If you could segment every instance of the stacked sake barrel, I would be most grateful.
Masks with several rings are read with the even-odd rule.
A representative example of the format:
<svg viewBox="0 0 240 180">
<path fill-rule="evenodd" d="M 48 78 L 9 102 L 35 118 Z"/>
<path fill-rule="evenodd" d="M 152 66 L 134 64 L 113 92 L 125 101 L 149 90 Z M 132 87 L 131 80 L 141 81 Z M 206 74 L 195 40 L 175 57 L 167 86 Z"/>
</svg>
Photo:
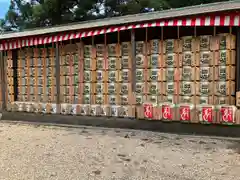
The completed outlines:
<svg viewBox="0 0 240 180">
<path fill-rule="evenodd" d="M 235 71 L 236 57 L 236 50 L 235 52 L 236 44 L 236 38 L 234 35 L 226 34 L 219 34 L 214 41 L 216 45 L 212 47 L 215 53 L 215 59 L 214 63 L 215 67 L 215 88 L 214 96 L 215 94 L 214 101 L 214 105 L 225 104 L 235 105 L 235 77 L 236 69 Z"/>
<path fill-rule="evenodd" d="M 49 113 L 56 113 L 56 82 L 55 59 L 55 52 L 54 48 L 34 48 L 30 47 L 30 48 L 23 49 L 18 51 L 17 68 L 17 75 L 18 83 L 17 85 L 18 89 L 17 100 L 14 104 L 18 111 L 36 112 Z"/>
<path fill-rule="evenodd" d="M 211 36 L 207 35 L 196 37 L 189 36 L 178 39 L 168 39 L 163 41 L 155 40 L 151 40 L 148 45 L 147 51 L 149 56 L 147 59 L 145 51 L 139 51 L 139 47 L 145 47 L 144 42 L 137 42 L 136 45 L 137 52 L 136 61 L 136 101 L 141 102 L 141 97 L 144 103 L 150 103 L 153 107 L 153 114 L 151 118 L 155 119 L 176 120 L 186 120 L 194 122 L 205 121 L 203 117 L 208 117 L 201 113 L 206 110 L 212 113 L 209 123 L 218 123 L 221 116 L 219 108 L 235 104 L 235 97 L 235 66 L 235 40 L 234 36 L 227 34 L 220 34 L 216 36 Z M 143 108 L 138 111 L 138 117 L 142 119 L 142 115 Z M 191 113 L 186 117 L 186 112 Z M 196 110 L 201 111 L 199 115 Z M 183 113 L 185 117 L 179 115 Z"/>
<path fill-rule="evenodd" d="M 214 40 L 213 40 L 212 36 L 200 36 L 199 39 L 199 46 L 197 47 L 197 51 L 199 51 L 197 55 L 196 64 L 197 68 L 195 69 L 196 73 L 196 96 L 196 104 L 209 104 L 214 105 L 214 101 L 215 87 L 214 88 L 215 82 L 214 71 L 215 69 L 214 58 L 214 53 L 212 45 Z"/>
<path fill-rule="evenodd" d="M 179 103 L 180 87 L 179 81 L 181 77 L 180 78 L 179 63 L 179 47 L 178 40 L 174 39 L 168 39 L 163 41 L 161 56 L 162 62 L 161 68 L 162 68 L 160 73 L 162 78 L 161 79 L 162 83 L 163 99 L 164 102 L 168 102 L 171 104 L 175 104 Z M 185 82 L 184 84 L 190 84 L 186 82 Z"/>
<path fill-rule="evenodd" d="M 17 89 L 18 87 L 17 101 L 13 103 L 13 110 L 16 111 L 32 111 L 32 108 L 28 105 L 30 101 L 34 101 L 36 100 L 36 96 L 34 96 L 34 88 L 30 85 L 34 85 L 36 82 L 35 73 L 35 69 L 33 69 L 33 61 L 34 55 L 33 48 L 23 48 L 25 49 L 21 49 L 18 51 L 17 62 L 17 76 L 18 84 Z M 31 64 L 32 66 L 29 65 Z"/>
<path fill-rule="evenodd" d="M 94 96 L 94 86 L 96 82 L 96 58 L 93 54 L 94 49 L 93 48 L 91 45 L 84 45 L 84 62 L 83 66 L 84 70 L 83 82 L 84 86 L 83 91 L 83 104 L 90 105 L 90 104 L 94 104 L 94 99 L 92 98 L 90 98 Z"/>
<path fill-rule="evenodd" d="M 73 91 L 72 90 L 74 89 L 73 78 L 71 70 L 72 70 L 72 66 L 70 66 L 70 64 L 72 65 L 73 63 L 72 54 L 65 51 L 65 49 L 61 49 L 60 54 L 61 54 L 60 59 L 60 90 L 62 94 L 61 101 L 61 102 L 66 103 L 73 103 L 74 99 L 72 99 L 72 95 Z"/>
<path fill-rule="evenodd" d="M 144 99 L 154 104 L 154 106 L 157 106 L 163 99 L 163 95 L 161 79 L 161 55 L 160 50 L 161 44 L 159 40 L 155 39 L 150 41 L 147 48 L 148 54 L 148 60 L 146 63 L 148 69 L 147 70 L 147 79 L 148 83 L 147 87 L 148 97 Z"/>
<path fill-rule="evenodd" d="M 107 104 L 108 97 L 107 94 L 107 89 L 108 81 L 107 79 L 108 73 L 106 70 L 106 63 L 107 59 L 106 52 L 106 46 L 105 48 L 104 44 L 97 44 L 96 47 L 96 72 L 95 71 L 90 74 L 91 77 L 92 75 L 93 87 L 92 104 L 97 104 L 95 105 L 103 106 Z M 90 69 L 94 70 L 95 68 L 90 66 L 89 70 Z M 92 57 L 93 59 L 95 58 L 93 57 Z M 93 51 L 92 49 L 91 51 Z"/>
<path fill-rule="evenodd" d="M 132 86 L 133 80 L 132 57 L 131 52 L 132 52 L 131 43 L 127 42 L 123 42 L 122 41 L 120 49 L 118 44 L 116 53 L 118 60 L 116 64 L 116 66 L 119 70 L 118 69 L 119 78 L 118 76 L 119 88 L 119 97 L 120 105 L 119 112 L 118 116 L 123 117 L 135 117 L 135 106 L 136 102 L 133 96 Z M 109 51 L 107 55 L 111 56 L 112 52 Z M 109 47 L 111 46 L 110 44 Z"/>
<path fill-rule="evenodd" d="M 28 83 L 27 81 L 27 77 L 29 74 L 27 67 L 27 63 L 26 59 L 27 55 L 27 49 L 22 49 L 18 51 L 18 65 L 17 69 L 18 81 L 18 92 L 17 101 L 26 102 L 28 102 L 27 95 L 27 87 Z"/>
<path fill-rule="evenodd" d="M 232 110 L 236 107 L 229 107 L 229 105 L 233 105 L 235 100 L 235 82 L 233 81 L 235 78 L 235 66 L 234 68 L 235 60 L 235 51 L 233 50 L 235 47 L 235 40 L 234 36 L 227 34 L 220 34 L 216 36 L 199 36 L 199 46 L 198 48 L 199 52 L 199 56 L 196 61 L 199 68 L 199 75 L 197 78 L 196 94 L 200 97 L 197 99 L 197 103 L 201 112 L 199 119 L 201 122 L 210 123 L 228 122 L 234 123 L 234 117 L 232 115 L 228 115 L 228 117 L 232 116 L 231 120 L 223 120 L 223 116 L 225 118 L 226 115 L 220 116 L 221 113 L 227 113 L 234 110 Z M 206 107 L 204 104 L 209 104 L 208 110 L 215 111 L 216 115 L 213 114 L 207 118 L 203 114 Z M 218 110 L 224 106 L 225 110 Z M 228 106 L 226 110 L 226 106 Z"/>
<path fill-rule="evenodd" d="M 43 81 L 46 82 L 46 103 L 47 101 L 46 108 L 46 112 L 49 113 L 55 113 L 57 112 L 56 101 L 57 97 L 56 78 L 56 61 L 55 48 L 49 47 L 50 48 L 46 48 L 42 54 L 42 59 L 45 59 L 46 69 L 46 80 Z M 39 74 L 38 75 L 39 77 Z"/>
<path fill-rule="evenodd" d="M 7 51 L 4 57 L 4 61 L 7 63 L 6 72 L 7 87 L 6 92 L 7 96 L 6 99 L 7 105 L 7 109 L 11 110 L 11 106 L 14 101 L 14 73 L 13 66 L 12 51 Z M 1 108 L 2 106 L 2 92 L 1 93 Z M 1 90 L 2 91 L 2 87 Z"/>
<path fill-rule="evenodd" d="M 196 66 L 196 51 L 195 46 L 196 48 L 194 37 L 190 36 L 186 37 L 182 37 L 180 40 L 180 48 L 181 54 L 179 54 L 179 58 L 180 76 L 181 80 L 180 89 L 179 103 L 182 103 L 195 104 L 195 98 L 196 100 L 195 91 L 195 84 L 197 72 L 196 71 L 197 67 Z"/>
<path fill-rule="evenodd" d="M 82 102 L 83 74 L 82 69 L 83 63 L 83 59 L 80 58 L 80 52 L 78 46 L 80 46 L 80 44 L 69 44 L 65 45 L 60 46 L 60 98 L 61 108 L 61 113 L 64 114 L 76 114 L 76 108 L 74 108 L 77 104 L 81 104 Z"/>
<path fill-rule="evenodd" d="M 148 96 L 148 86 L 151 86 L 150 82 L 149 84 L 148 81 L 148 67 L 147 60 L 146 47 L 146 43 L 143 41 L 139 41 L 137 42 L 136 43 L 136 53 L 135 51 L 136 56 L 135 60 L 136 60 L 136 82 L 136 92 L 135 90 L 136 96 L 135 95 L 136 101 L 136 105 L 140 105 L 145 101 Z M 151 93 L 152 92 L 151 87 L 150 88 L 149 87 Z M 151 94 L 154 95 L 154 94 L 155 93 Z M 156 91 L 155 94 L 157 93 Z M 130 47 L 130 44 L 129 45 Z"/>
</svg>

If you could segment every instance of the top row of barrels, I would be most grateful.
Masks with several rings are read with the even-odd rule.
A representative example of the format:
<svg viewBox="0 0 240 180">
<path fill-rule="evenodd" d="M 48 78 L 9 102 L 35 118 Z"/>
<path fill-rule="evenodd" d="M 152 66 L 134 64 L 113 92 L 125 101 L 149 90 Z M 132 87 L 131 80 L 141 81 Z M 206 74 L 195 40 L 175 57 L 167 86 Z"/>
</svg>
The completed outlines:
<svg viewBox="0 0 240 180">
<path fill-rule="evenodd" d="M 146 41 L 136 41 L 135 45 L 136 49 L 135 53 L 144 55 L 155 54 L 165 54 L 172 53 L 191 52 L 209 51 L 224 50 L 234 50 L 236 47 L 236 36 L 232 34 L 228 34 L 224 33 L 225 34 L 219 34 L 215 36 L 206 35 L 194 37 L 195 36 L 186 36 L 179 39 L 165 39 L 167 40 L 154 39 Z M 132 47 L 131 42 L 123 42 L 121 43 L 110 44 L 104 45 L 106 44 L 86 45 L 82 46 L 83 54 L 85 58 L 108 57 L 131 56 L 132 52 Z M 47 53 L 45 48 L 33 48 L 31 53 L 28 48 L 26 54 L 24 49 L 19 51 L 18 56 L 23 58 L 27 56 L 32 57 L 42 57 L 42 54 L 46 54 L 46 57 L 50 57 L 55 56 L 55 48 L 47 48 Z M 37 50 L 39 52 L 33 52 Z M 68 54 L 67 50 L 65 53 Z"/>
</svg>

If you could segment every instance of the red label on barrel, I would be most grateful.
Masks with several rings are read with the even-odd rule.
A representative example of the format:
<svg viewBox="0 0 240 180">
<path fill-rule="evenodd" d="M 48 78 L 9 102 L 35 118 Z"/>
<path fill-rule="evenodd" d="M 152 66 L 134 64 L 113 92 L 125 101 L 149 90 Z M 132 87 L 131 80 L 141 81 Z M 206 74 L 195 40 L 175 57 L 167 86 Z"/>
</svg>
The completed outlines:
<svg viewBox="0 0 240 180">
<path fill-rule="evenodd" d="M 233 121 L 233 108 L 229 107 L 222 107 L 220 111 L 221 113 L 221 120 L 222 122 L 233 123 L 234 119 Z"/>
<path fill-rule="evenodd" d="M 163 105 L 162 108 L 162 118 L 166 120 L 172 120 L 172 118 L 171 107 L 168 105 Z"/>
<path fill-rule="evenodd" d="M 152 118 L 153 116 L 153 108 L 152 104 L 145 104 L 144 107 L 144 116 L 147 118 Z"/>
<path fill-rule="evenodd" d="M 190 121 L 190 107 L 188 106 L 180 106 L 180 120 L 183 121 Z"/>
<path fill-rule="evenodd" d="M 202 120 L 206 122 L 210 122 L 209 123 L 213 122 L 213 109 L 210 107 L 203 107 L 202 110 Z"/>
</svg>

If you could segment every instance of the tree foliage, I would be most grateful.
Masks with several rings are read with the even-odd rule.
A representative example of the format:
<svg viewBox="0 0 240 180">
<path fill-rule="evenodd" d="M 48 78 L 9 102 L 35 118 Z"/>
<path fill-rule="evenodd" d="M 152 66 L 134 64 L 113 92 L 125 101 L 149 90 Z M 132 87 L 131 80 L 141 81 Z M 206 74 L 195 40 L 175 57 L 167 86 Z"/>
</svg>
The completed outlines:
<svg viewBox="0 0 240 180">
<path fill-rule="evenodd" d="M 32 28 L 50 26 L 63 24 L 67 23 L 76 22 L 101 18 L 108 17 L 119 16 L 131 14 L 142 13 L 152 11 L 165 10 L 163 9 L 175 8 L 206 3 L 210 3 L 220 1 L 224 1 L 222 0 L 156 0 L 12 0 L 8 11 L 4 19 L 0 20 L 0 25 L 1 31 L 17 31 Z"/>
</svg>

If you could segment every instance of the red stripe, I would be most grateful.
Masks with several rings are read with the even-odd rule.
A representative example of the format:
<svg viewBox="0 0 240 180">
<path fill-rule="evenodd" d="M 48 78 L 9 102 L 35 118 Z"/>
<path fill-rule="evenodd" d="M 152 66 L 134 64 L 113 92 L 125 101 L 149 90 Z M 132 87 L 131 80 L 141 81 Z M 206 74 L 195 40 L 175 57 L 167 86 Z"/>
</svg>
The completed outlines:
<svg viewBox="0 0 240 180">
<path fill-rule="evenodd" d="M 201 17 L 200 20 L 200 26 L 205 26 L 205 18 L 207 17 Z"/>
<path fill-rule="evenodd" d="M 215 18 L 215 16 L 213 17 L 214 16 L 210 16 L 210 26 L 214 26 Z"/>
<path fill-rule="evenodd" d="M 36 37 L 36 42 L 37 44 L 35 45 L 39 45 L 41 41 L 41 37 L 37 38 Z"/>
<path fill-rule="evenodd" d="M 83 37 L 90 36 L 98 35 L 103 32 L 106 33 L 108 30 L 108 34 L 109 33 L 117 31 L 135 28 L 153 27 L 152 26 L 154 25 L 159 26 L 163 23 L 163 26 L 170 26 L 170 22 L 171 22 L 171 26 L 179 26 L 179 22 L 181 21 L 180 25 L 182 26 L 186 26 L 187 24 L 187 20 L 188 19 L 184 18 L 182 20 L 178 19 L 174 19 L 173 21 L 167 20 L 162 20 L 164 21 L 159 20 L 155 22 L 130 25 L 127 26 L 111 27 L 107 29 L 100 29 L 92 31 L 88 31 L 80 33 L 61 34 L 55 35 L 57 36 L 32 37 L 28 37 L 14 40 L 10 42 L 4 41 L 6 42 L 2 42 L 2 47 L 5 49 L 14 48 L 18 48 L 32 45 L 36 45 L 54 42 L 71 39 L 75 39 L 84 35 Z M 229 22 L 227 20 L 226 22 L 230 24 L 225 24 L 225 20 L 226 16 L 224 15 L 220 16 L 220 26 L 226 26 L 224 25 L 234 26 L 234 20 L 236 16 L 240 17 L 239 15 L 240 14 L 234 13 L 236 14 L 226 14 L 230 17 Z M 208 17 L 200 17 L 197 19 L 201 21 L 197 24 L 200 26 L 205 26 L 206 24 L 206 18 Z M 214 26 L 216 22 L 215 20 L 217 16 L 215 14 L 214 16 L 210 16 L 210 26 Z M 196 26 L 196 17 L 192 17 L 190 26 Z M 240 25 L 240 18 L 239 19 L 238 25 Z"/>
<path fill-rule="evenodd" d="M 224 26 L 225 25 L 224 21 L 225 23 L 225 16 L 220 16 L 220 26 Z"/>
<path fill-rule="evenodd" d="M 173 22 L 173 26 L 178 26 L 178 19 L 174 19 Z"/>
<path fill-rule="evenodd" d="M 19 45 L 19 41 L 21 40 L 17 39 L 16 41 L 16 45 L 18 49 L 20 46 Z"/>
<path fill-rule="evenodd" d="M 186 26 L 186 22 L 187 22 L 185 18 L 183 19 L 182 20 L 182 26 Z"/>
<path fill-rule="evenodd" d="M 164 26 L 168 26 L 168 20 L 167 20 L 165 21 L 164 22 Z"/>
<path fill-rule="evenodd" d="M 232 14 L 231 13 L 230 18 L 229 26 L 234 26 L 234 20 L 235 16 Z"/>
<path fill-rule="evenodd" d="M 63 37 L 63 34 L 61 34 L 57 36 L 57 41 L 62 41 Z"/>
<path fill-rule="evenodd" d="M 192 18 L 191 22 L 191 26 L 195 26 L 196 24 L 196 18 Z"/>
<path fill-rule="evenodd" d="M 74 39 L 76 39 L 78 35 L 78 33 L 75 33 L 74 35 Z"/>
<path fill-rule="evenodd" d="M 160 26 L 160 22 L 158 22 L 160 21 L 156 22 L 156 27 Z"/>
<path fill-rule="evenodd" d="M 62 38 L 62 40 L 69 40 L 69 34 L 64 34 Z"/>
</svg>

